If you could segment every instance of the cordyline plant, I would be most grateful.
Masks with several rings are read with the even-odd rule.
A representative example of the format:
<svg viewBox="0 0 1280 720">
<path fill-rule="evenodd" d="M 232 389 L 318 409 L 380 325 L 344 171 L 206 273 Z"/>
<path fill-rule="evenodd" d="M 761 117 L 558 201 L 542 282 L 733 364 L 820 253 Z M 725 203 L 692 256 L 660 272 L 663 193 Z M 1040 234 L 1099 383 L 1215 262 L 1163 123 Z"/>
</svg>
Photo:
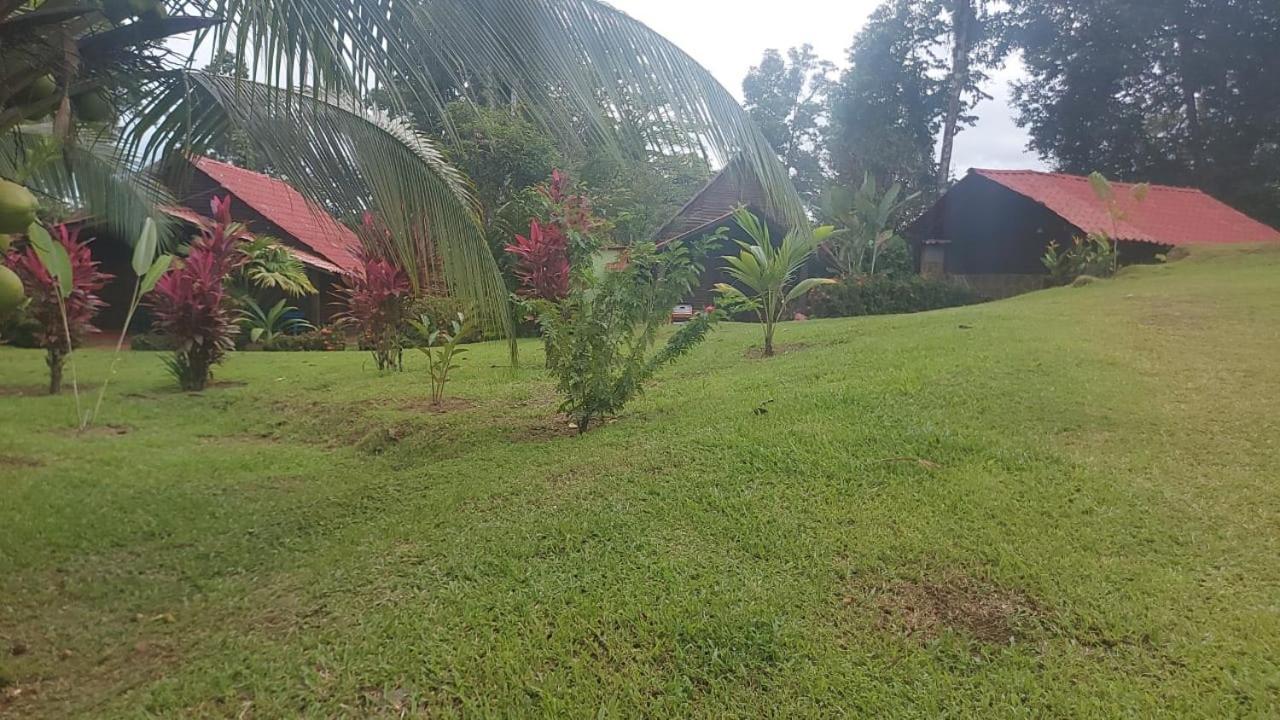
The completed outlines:
<svg viewBox="0 0 1280 720">
<path fill-rule="evenodd" d="M 517 294 L 522 298 L 560 301 L 568 295 L 572 281 L 571 274 L 575 268 L 587 273 L 592 269 L 594 256 L 599 247 L 598 236 L 607 230 L 607 224 L 594 214 L 589 197 L 571 184 L 567 176 L 558 170 L 553 170 L 551 180 L 536 187 L 542 218 L 532 218 L 528 235 L 516 235 L 514 242 L 504 249 L 516 258 L 515 275 L 520 284 Z"/>
<path fill-rule="evenodd" d="M 97 262 L 93 261 L 88 242 L 79 241 L 79 230 L 62 225 L 54 225 L 52 235 L 41 226 L 32 224 L 28 231 L 28 244 L 22 251 L 10 250 L 5 259 L 6 263 L 21 279 L 29 301 L 26 312 L 38 326 L 37 337 L 38 345 L 46 350 L 46 362 L 49 369 L 49 394 L 61 393 L 65 363 L 73 349 L 81 344 L 87 335 L 95 330 L 91 322 L 104 304 L 96 293 L 111 279 L 111 275 L 99 271 Z M 77 422 L 81 421 L 78 386 L 73 366 L 73 383 L 77 404 Z"/>
<path fill-rule="evenodd" d="M 231 198 L 212 199 L 213 224 L 201 229 L 201 234 L 190 247 L 187 257 L 161 277 L 147 301 L 152 311 L 156 328 L 176 344 L 175 353 L 165 364 L 184 390 L 202 391 L 210 379 L 212 370 L 233 348 L 238 329 L 234 305 L 226 281 L 247 259 L 239 250 L 245 228 L 231 221 Z"/>
<path fill-rule="evenodd" d="M 338 291 L 344 296 L 345 310 L 339 315 L 340 322 L 353 325 L 359 330 L 361 347 L 370 351 L 380 371 L 403 369 L 403 334 L 407 305 L 411 297 L 411 285 L 407 274 L 387 260 L 364 256 L 358 272 L 343 276 L 343 287 Z"/>
</svg>

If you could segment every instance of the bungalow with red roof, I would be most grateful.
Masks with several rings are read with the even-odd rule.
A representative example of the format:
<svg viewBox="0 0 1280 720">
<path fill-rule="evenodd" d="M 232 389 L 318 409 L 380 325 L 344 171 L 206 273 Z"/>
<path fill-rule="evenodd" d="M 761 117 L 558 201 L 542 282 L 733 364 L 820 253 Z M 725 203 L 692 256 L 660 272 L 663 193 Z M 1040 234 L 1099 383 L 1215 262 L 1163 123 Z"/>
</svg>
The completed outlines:
<svg viewBox="0 0 1280 720">
<path fill-rule="evenodd" d="M 335 293 L 340 275 L 358 271 L 361 242 L 355 233 L 284 181 L 206 157 L 197 156 L 190 159 L 190 167 L 169 173 L 172 189 L 180 205 L 165 209 L 169 215 L 193 225 L 206 223 L 212 197 L 231 196 L 233 217 L 255 235 L 268 235 L 277 239 L 307 267 L 309 277 L 319 293 L 305 301 L 310 306 L 301 308 L 311 321 L 318 323 L 329 320 L 334 311 Z"/>
<path fill-rule="evenodd" d="M 1098 231 L 1118 240 L 1121 262 L 1145 262 L 1176 247 L 1246 243 L 1280 242 L 1280 233 L 1195 189 L 1153 185 L 1143 201 L 1134 200 L 1130 183 L 1113 183 L 1122 218 L 1115 222 L 1085 177 L 1034 171 L 973 169 L 905 230 L 919 271 L 928 276 L 944 276 L 964 281 L 988 297 L 1001 297 L 1044 287 L 1046 271 L 1040 260 L 1051 241 L 1065 247 L 1077 237 Z"/>
</svg>

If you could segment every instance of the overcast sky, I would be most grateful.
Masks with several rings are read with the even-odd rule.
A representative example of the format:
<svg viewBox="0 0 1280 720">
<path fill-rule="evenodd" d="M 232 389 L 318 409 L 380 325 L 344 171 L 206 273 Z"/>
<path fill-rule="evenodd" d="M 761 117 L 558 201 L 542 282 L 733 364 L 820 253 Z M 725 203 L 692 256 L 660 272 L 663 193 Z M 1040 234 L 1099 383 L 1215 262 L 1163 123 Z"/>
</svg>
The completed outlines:
<svg viewBox="0 0 1280 720">
<path fill-rule="evenodd" d="M 785 49 L 810 42 L 819 56 L 845 66 L 846 52 L 854 36 L 881 0 L 788 0 L 771 4 L 749 0 L 611 0 L 612 4 L 660 32 L 702 63 L 727 87 L 741 99 L 741 83 L 749 68 L 757 63 L 766 48 Z M 994 97 L 978 106 L 979 123 L 961 133 L 956 142 L 953 174 L 960 175 L 969 167 L 1028 169 L 1045 166 L 1034 153 L 1026 150 L 1027 134 L 1014 123 L 1009 97 L 1008 82 L 1020 73 L 1012 66 L 996 73 L 985 91 Z"/>
</svg>

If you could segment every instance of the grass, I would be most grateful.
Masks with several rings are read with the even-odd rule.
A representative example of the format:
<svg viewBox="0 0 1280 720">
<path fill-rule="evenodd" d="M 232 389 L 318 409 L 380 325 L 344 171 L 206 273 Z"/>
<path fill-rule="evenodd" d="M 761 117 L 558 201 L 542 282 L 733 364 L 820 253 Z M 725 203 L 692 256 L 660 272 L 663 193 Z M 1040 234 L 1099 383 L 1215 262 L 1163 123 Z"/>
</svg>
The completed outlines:
<svg viewBox="0 0 1280 720">
<path fill-rule="evenodd" d="M 498 344 L 476 347 L 450 386 L 448 412 L 427 410 L 428 383 L 419 357 L 403 375 L 377 375 L 363 353 L 235 355 L 205 394 L 176 393 L 154 354 L 128 354 L 105 409 L 107 428 L 76 437 L 70 399 L 30 395 L 45 379 L 39 353 L 0 349 L 0 643 L 0 713 L 18 717 L 636 717 L 1275 717 L 1280 710 L 1280 281 L 1280 251 L 1203 252 L 1169 266 L 1136 268 L 1111 281 L 930 314 L 783 325 L 776 359 L 749 358 L 758 328 L 726 325 L 614 422 L 579 438 L 567 434 L 535 344 L 524 345 L 524 368 L 511 371 Z M 108 353 L 80 352 L 81 378 L 101 378 Z"/>
</svg>

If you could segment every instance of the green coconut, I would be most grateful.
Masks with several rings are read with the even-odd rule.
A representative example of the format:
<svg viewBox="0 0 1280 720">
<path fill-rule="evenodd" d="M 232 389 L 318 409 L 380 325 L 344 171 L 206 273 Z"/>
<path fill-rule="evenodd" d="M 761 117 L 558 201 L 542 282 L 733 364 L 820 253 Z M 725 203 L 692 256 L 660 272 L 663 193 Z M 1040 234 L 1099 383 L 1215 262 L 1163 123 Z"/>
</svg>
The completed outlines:
<svg viewBox="0 0 1280 720">
<path fill-rule="evenodd" d="M 12 245 L 12 237 L 7 234 L 0 234 L 0 253 L 8 252 Z"/>
<path fill-rule="evenodd" d="M 19 307 L 25 299 L 25 292 L 20 278 L 8 267 L 0 266 L 0 317 L 6 315 Z"/>
<path fill-rule="evenodd" d="M 112 121 L 115 116 L 115 110 L 110 101 L 109 95 L 104 90 L 99 90 L 81 94 L 72 98 L 72 107 L 77 120 L 88 123 L 106 123 Z"/>
<path fill-rule="evenodd" d="M 38 203 L 34 195 L 24 187 L 16 183 L 6 180 L 0 180 L 0 233 L 16 233 L 25 232 L 28 227 L 37 220 Z"/>
<path fill-rule="evenodd" d="M 29 103 L 36 102 L 47 99 L 57 92 L 57 84 L 55 79 L 51 74 L 47 74 L 38 78 L 20 92 L 20 97 L 24 103 Z"/>
</svg>

